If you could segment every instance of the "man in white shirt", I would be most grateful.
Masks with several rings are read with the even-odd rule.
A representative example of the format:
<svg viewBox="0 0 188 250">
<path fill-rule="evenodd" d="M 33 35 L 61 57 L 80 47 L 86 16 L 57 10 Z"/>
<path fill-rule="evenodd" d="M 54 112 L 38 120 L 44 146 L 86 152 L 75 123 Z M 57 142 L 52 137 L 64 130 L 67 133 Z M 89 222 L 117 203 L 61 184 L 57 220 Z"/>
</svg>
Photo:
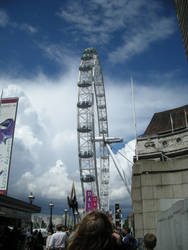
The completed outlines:
<svg viewBox="0 0 188 250">
<path fill-rule="evenodd" d="M 57 226 L 56 224 L 56 233 L 54 233 L 51 237 L 49 244 L 48 250 L 50 250 L 52 248 L 56 250 L 64 250 L 66 246 L 67 241 L 68 237 L 67 239 L 67 234 L 64 232 L 62 232 L 62 224 L 58 224 Z"/>
</svg>

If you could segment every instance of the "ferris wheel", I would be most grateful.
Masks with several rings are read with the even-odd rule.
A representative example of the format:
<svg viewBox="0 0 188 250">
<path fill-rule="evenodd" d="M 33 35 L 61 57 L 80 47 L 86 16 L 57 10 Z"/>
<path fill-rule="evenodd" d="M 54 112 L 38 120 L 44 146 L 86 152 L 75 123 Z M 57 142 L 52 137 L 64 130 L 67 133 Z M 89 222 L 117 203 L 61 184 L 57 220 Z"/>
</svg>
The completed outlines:
<svg viewBox="0 0 188 250">
<path fill-rule="evenodd" d="M 78 144 L 79 166 L 83 200 L 85 205 L 86 199 L 86 191 L 91 190 L 94 195 L 97 196 L 98 204 L 98 208 L 105 211 L 109 211 L 109 181 L 110 177 L 109 170 L 109 152 L 113 158 L 113 154 L 109 145 L 110 143 L 122 141 L 118 138 L 108 138 L 108 124 L 105 91 L 101 65 L 96 50 L 92 48 L 84 49 L 79 69 L 78 90 L 77 117 L 77 126 Z M 117 170 L 119 171 L 118 167 L 116 166 Z"/>
<path fill-rule="evenodd" d="M 99 150 L 96 150 L 95 139 L 97 129 L 98 131 L 98 135 L 104 137 L 108 137 L 108 126 L 106 105 L 105 92 L 102 72 L 98 56 L 95 49 L 86 49 L 83 53 L 79 69 L 78 92 L 77 115 L 78 127 L 77 125 L 78 137 L 79 165 L 83 199 L 85 204 L 85 194 L 86 190 L 92 190 L 93 194 L 98 197 L 98 205 L 100 209 L 108 210 L 109 204 L 109 193 L 108 195 L 109 187 L 109 154 L 103 141 L 99 142 Z M 97 154 L 100 159 L 100 166 L 98 169 L 96 158 Z M 96 128 L 96 118 L 98 122 L 98 128 Z M 97 117 L 95 117 L 95 113 L 97 113 Z"/>
</svg>

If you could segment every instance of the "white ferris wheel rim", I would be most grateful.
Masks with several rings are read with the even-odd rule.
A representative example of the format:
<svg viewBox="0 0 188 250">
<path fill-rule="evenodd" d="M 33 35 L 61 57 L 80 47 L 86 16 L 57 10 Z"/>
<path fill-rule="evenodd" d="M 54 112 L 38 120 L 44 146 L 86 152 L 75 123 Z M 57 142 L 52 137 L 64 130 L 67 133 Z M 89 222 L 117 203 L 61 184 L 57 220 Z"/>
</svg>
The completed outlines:
<svg viewBox="0 0 188 250">
<path fill-rule="evenodd" d="M 108 124 L 106 102 L 104 83 L 100 62 L 96 52 L 93 48 L 84 50 L 79 69 L 78 94 L 77 115 L 77 125 L 78 145 L 79 161 L 80 177 L 82 189 L 83 201 L 85 204 L 85 194 L 88 187 L 93 188 L 94 193 L 98 198 L 98 208 L 107 211 L 109 210 L 109 154 L 104 142 L 104 141 L 99 143 L 99 156 L 100 160 L 97 160 L 96 151 L 97 146 L 95 139 L 96 130 L 95 129 L 95 121 L 98 125 L 98 133 L 100 137 L 108 137 Z M 97 111 L 97 116 L 95 116 L 94 107 Z M 100 167 L 98 167 L 98 161 L 100 161 Z"/>
</svg>

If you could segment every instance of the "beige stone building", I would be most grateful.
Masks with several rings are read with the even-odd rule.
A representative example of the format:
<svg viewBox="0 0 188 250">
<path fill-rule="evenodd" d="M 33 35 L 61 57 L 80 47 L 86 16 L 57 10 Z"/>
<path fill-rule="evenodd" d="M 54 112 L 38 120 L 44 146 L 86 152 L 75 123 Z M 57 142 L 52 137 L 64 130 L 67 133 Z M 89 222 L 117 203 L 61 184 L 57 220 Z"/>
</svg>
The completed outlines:
<svg viewBox="0 0 188 250">
<path fill-rule="evenodd" d="M 135 226 L 135 236 L 138 238 L 143 238 L 144 234 L 148 232 L 156 233 L 157 225 L 157 221 L 161 211 L 168 209 L 174 202 L 188 197 L 188 122 L 187 124 L 188 105 L 159 113 L 155 113 L 151 121 L 143 135 L 138 138 L 136 148 L 137 156 L 134 161 L 132 180 L 132 201 Z"/>
</svg>

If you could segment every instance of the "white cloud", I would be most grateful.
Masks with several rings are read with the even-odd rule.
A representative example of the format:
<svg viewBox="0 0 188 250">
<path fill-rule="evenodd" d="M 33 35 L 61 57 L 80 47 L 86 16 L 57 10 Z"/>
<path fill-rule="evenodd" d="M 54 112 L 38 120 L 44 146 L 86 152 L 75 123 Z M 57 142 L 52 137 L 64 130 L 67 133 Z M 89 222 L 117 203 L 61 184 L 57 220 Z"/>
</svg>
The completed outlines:
<svg viewBox="0 0 188 250">
<path fill-rule="evenodd" d="M 0 10 L 0 26 L 2 27 L 6 27 L 7 23 L 8 25 L 9 19 L 9 18 L 7 14 L 4 10 Z"/>
<path fill-rule="evenodd" d="M 58 150 L 60 148 L 64 149 L 65 148 L 74 145 L 74 143 L 77 139 L 76 127 L 75 130 L 67 129 L 61 132 L 56 134 L 54 138 L 53 137 L 52 145 L 54 148 L 54 149 Z"/>
<path fill-rule="evenodd" d="M 167 79 L 162 75 L 155 80 L 152 85 L 147 82 L 143 83 L 139 81 L 135 81 L 134 86 L 134 91 L 136 111 L 137 129 L 137 134 L 139 135 L 143 133 L 150 121 L 154 113 L 173 108 L 187 104 L 187 100 L 185 88 L 187 89 L 186 82 L 181 82 L 181 80 L 178 80 L 178 85 L 174 83 L 177 81 L 173 79 L 174 75 Z M 108 113 L 109 130 L 111 136 L 122 136 L 127 142 L 127 138 L 134 138 L 134 128 L 132 106 L 131 90 L 130 83 L 126 81 L 124 82 L 107 78 L 105 77 L 108 86 L 106 86 L 107 105 Z M 114 82 L 117 84 L 114 86 Z"/>
<path fill-rule="evenodd" d="M 140 53 L 144 51 L 150 47 L 151 43 L 167 38 L 174 33 L 175 29 L 174 20 L 173 18 L 161 18 L 163 19 L 152 21 L 154 22 L 149 23 L 146 27 L 141 29 L 139 26 L 135 33 L 129 35 L 129 37 L 126 36 L 124 39 L 124 44 L 123 44 L 115 50 L 110 53 L 108 57 L 111 62 L 116 63 L 123 62 L 129 59 L 135 55 Z"/>
<path fill-rule="evenodd" d="M 110 198 L 114 201 L 124 203 L 125 200 L 127 200 L 128 204 L 131 204 L 131 199 L 126 186 L 119 175 L 117 170 L 111 158 L 110 163 Z M 124 172 L 126 180 L 127 180 L 130 191 L 131 189 L 131 181 L 133 157 L 135 154 L 135 140 L 131 141 L 125 145 L 125 147 L 118 151 L 116 155 L 115 156 L 119 165 L 119 170 L 121 173 L 124 177 L 123 172 Z"/>
<path fill-rule="evenodd" d="M 15 22 L 13 22 L 10 18 L 6 12 L 7 11 L 1 10 L 0 11 L 0 27 L 6 28 L 4 27 L 9 26 L 13 28 L 22 30 L 27 32 L 31 34 L 33 34 L 37 32 L 38 31 L 37 28 L 29 24 L 25 23 L 20 23 L 22 24 Z"/>
<path fill-rule="evenodd" d="M 113 4 L 116 6 L 106 3 L 102 2 L 92 1 L 85 3 L 86 6 L 82 5 L 80 1 L 74 2 L 73 0 L 72 4 L 67 6 L 67 8 L 63 8 L 58 14 L 61 18 L 74 25 L 74 31 L 78 29 L 82 33 L 85 40 L 90 42 L 94 44 L 101 44 L 109 42 L 112 33 L 117 30 L 124 26 L 124 21 L 123 21 L 125 13 L 122 7 L 126 6 L 126 2 L 121 1 L 123 6 L 118 6 L 118 4 Z M 116 21 L 113 20 L 116 19 Z"/>
<path fill-rule="evenodd" d="M 174 19 L 170 16 L 161 16 L 163 5 L 153 0 L 149 1 L 143 0 L 131 0 L 107 1 L 93 0 L 83 3 L 80 1 L 72 1 L 72 4 L 65 6 L 57 15 L 70 24 L 67 29 L 71 32 L 71 31 L 81 38 L 90 43 L 90 46 L 97 45 L 97 46 L 115 42 L 117 48 L 110 51 L 108 55 L 109 60 L 114 63 L 120 63 L 129 59 L 135 55 L 140 53 L 149 48 L 152 43 L 165 39 L 175 32 L 175 24 Z M 118 32 L 118 39 L 117 41 L 116 34 Z"/>
<path fill-rule="evenodd" d="M 19 26 L 21 30 L 23 30 L 31 34 L 33 34 L 37 32 L 38 32 L 37 28 L 32 26 L 33 25 L 25 24 L 27 23 L 23 24 L 22 24 Z"/>
<path fill-rule="evenodd" d="M 16 138 L 20 139 L 20 140 L 24 138 L 24 142 L 23 140 L 25 147 L 33 148 L 31 147 L 36 146 L 36 144 L 42 145 L 42 141 L 41 141 L 33 135 L 33 133 L 31 129 L 31 127 L 27 126 L 23 126 L 19 128 L 16 131 L 15 139 Z"/>
<path fill-rule="evenodd" d="M 49 58 L 55 60 L 59 65 L 63 64 L 63 63 L 65 60 L 67 65 L 67 60 L 70 60 L 70 56 L 68 55 L 67 50 L 63 47 L 65 46 L 54 45 L 38 44 L 39 48 L 42 49 Z"/>
<path fill-rule="evenodd" d="M 36 192 L 37 196 L 42 198 L 43 194 L 47 199 L 51 199 L 54 192 L 56 199 L 61 199 L 66 200 L 66 197 L 69 193 L 73 180 L 76 183 L 78 196 L 81 197 L 79 178 L 78 160 L 76 126 L 77 128 L 77 86 L 78 70 L 71 60 L 67 66 L 70 70 L 55 79 L 49 79 L 44 74 L 39 74 L 32 79 L 26 79 L 22 78 L 12 79 L 0 77 L 0 88 L 4 87 L 4 97 L 11 96 L 19 96 L 19 102 L 14 142 L 12 164 L 10 174 L 10 186 L 9 190 L 10 194 L 23 194 L 24 198 L 31 191 Z M 173 74 L 169 74 L 168 78 L 161 76 L 155 77 L 155 85 L 145 85 L 141 82 L 135 82 L 135 96 L 138 134 L 143 133 L 152 117 L 153 113 L 183 105 L 187 103 L 187 85 L 184 85 L 184 89 L 179 87 L 181 82 L 177 88 L 172 88 L 174 79 Z M 134 133 L 133 118 L 131 104 L 131 92 L 129 82 L 123 82 L 103 76 L 108 85 L 105 85 L 109 127 L 109 135 L 123 137 L 126 143 L 134 137 Z M 122 182 L 112 162 L 111 167 L 111 202 L 119 200 L 130 203 L 130 199 Z M 124 169 L 130 184 L 131 168 L 131 164 L 119 154 L 117 156 L 120 166 Z M 131 160 L 134 152 L 133 141 L 120 152 Z"/>
<path fill-rule="evenodd" d="M 38 176 L 34 175 L 34 173 L 30 172 L 25 172 L 17 182 L 16 184 L 16 188 L 18 192 L 23 192 L 22 187 L 24 186 L 27 191 L 32 190 L 33 192 L 36 196 L 45 198 L 50 199 L 65 200 L 71 189 L 72 184 L 72 180 L 69 178 L 66 167 L 61 160 L 57 160 L 55 165 L 51 167 L 40 175 Z M 77 192 L 80 193 L 80 189 L 78 186 Z M 76 185 L 79 186 L 81 185 Z"/>
</svg>

